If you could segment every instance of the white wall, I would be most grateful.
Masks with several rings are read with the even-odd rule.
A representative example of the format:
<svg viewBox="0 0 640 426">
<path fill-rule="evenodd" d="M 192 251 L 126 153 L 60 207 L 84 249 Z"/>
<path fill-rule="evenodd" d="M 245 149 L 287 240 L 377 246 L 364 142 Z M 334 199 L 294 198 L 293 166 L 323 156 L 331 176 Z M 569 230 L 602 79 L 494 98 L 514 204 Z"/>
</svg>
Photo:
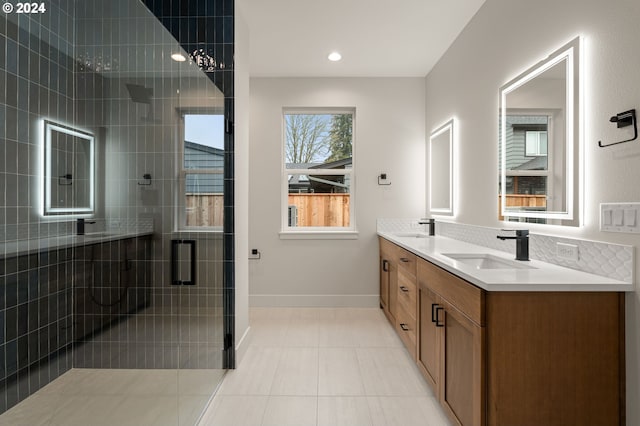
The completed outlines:
<svg viewBox="0 0 640 426">
<path fill-rule="evenodd" d="M 235 153 L 234 174 L 235 181 L 234 202 L 235 244 L 235 334 L 237 365 L 241 362 L 248 344 L 247 334 L 249 329 L 248 300 L 249 277 L 248 272 L 248 242 L 249 228 L 248 223 L 249 201 L 249 60 L 249 31 L 240 9 L 235 10 L 235 22 L 234 89 L 235 101 L 234 146 Z"/>
<path fill-rule="evenodd" d="M 606 149 L 598 148 L 597 141 L 612 142 L 630 134 L 609 123 L 609 117 L 632 108 L 640 108 L 640 81 L 637 77 L 640 66 L 640 57 L 637 53 L 640 36 L 640 3 L 636 0 L 616 0 L 611 2 L 576 0 L 541 0 L 534 2 L 523 0 L 488 0 L 426 79 L 426 126 L 427 132 L 453 114 L 459 118 L 460 139 L 457 181 L 459 191 L 456 222 L 498 227 L 502 225 L 497 219 L 497 198 L 498 90 L 503 84 L 577 35 L 585 36 L 585 100 L 584 140 L 585 144 L 584 226 L 578 228 L 531 226 L 532 231 L 639 246 L 640 235 L 599 232 L 599 202 L 640 202 L 640 141 Z M 640 352 L 640 295 L 636 293 L 627 295 L 626 329 L 627 401 L 627 425 L 640 425 L 640 373 L 638 360 Z M 640 250 L 636 250 L 636 278 L 640 262 Z"/>
<path fill-rule="evenodd" d="M 250 211 L 249 215 L 250 247 L 261 250 L 262 258 L 250 262 L 250 305 L 283 306 L 378 306 L 378 254 L 375 219 L 382 217 L 421 217 L 425 208 L 425 185 L 424 78 L 377 79 L 373 78 L 252 78 L 250 84 Z M 280 240 L 279 235 L 281 220 L 282 115 L 283 107 L 355 107 L 355 134 L 354 149 L 356 220 L 359 237 L 355 240 Z M 388 173 L 392 186 L 377 186 L 377 176 L 383 172 Z"/>
</svg>

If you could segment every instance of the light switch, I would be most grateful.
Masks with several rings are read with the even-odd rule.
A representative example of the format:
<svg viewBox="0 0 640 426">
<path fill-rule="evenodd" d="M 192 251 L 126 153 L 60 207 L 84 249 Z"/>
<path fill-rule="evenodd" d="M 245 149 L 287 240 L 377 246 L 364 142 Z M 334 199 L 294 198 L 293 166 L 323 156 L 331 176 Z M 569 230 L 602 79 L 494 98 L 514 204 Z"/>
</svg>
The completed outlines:
<svg viewBox="0 0 640 426">
<path fill-rule="evenodd" d="M 614 226 L 623 226 L 624 222 L 623 210 L 619 209 L 617 209 L 613 211 L 613 222 Z"/>
<path fill-rule="evenodd" d="M 635 227 L 636 225 L 636 210 L 632 209 L 625 209 L 624 212 L 624 225 L 626 226 Z"/>
<path fill-rule="evenodd" d="M 640 234 L 640 202 L 619 202 L 617 203 L 604 203 L 600 204 L 600 230 L 606 232 L 632 233 L 636 233 Z"/>
</svg>

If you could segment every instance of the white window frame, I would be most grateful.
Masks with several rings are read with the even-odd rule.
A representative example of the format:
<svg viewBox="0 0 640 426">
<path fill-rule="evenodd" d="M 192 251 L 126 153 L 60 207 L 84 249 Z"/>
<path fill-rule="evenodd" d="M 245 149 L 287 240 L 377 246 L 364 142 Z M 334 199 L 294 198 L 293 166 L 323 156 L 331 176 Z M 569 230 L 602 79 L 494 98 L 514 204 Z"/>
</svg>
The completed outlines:
<svg viewBox="0 0 640 426">
<path fill-rule="evenodd" d="M 356 111 L 354 107 L 301 108 L 291 108 L 285 107 L 282 111 L 281 123 L 282 127 L 281 148 L 281 229 L 280 239 L 356 239 L 358 235 L 356 224 L 356 196 L 355 191 L 356 183 Z M 352 161 L 351 168 L 339 169 L 313 169 L 313 175 L 344 175 L 349 177 L 350 215 L 348 227 L 290 227 L 288 221 L 289 175 L 309 175 L 309 169 L 286 169 L 286 116 L 292 114 L 325 115 L 352 114 Z"/>
<path fill-rule="evenodd" d="M 178 109 L 179 119 L 178 133 L 176 139 L 177 143 L 176 168 L 177 172 L 176 187 L 176 216 L 175 227 L 176 231 L 203 232 L 223 232 L 223 226 L 186 226 L 186 179 L 187 175 L 194 174 L 200 175 L 205 174 L 224 174 L 224 168 L 214 169 L 185 168 L 185 115 L 224 115 L 223 109 L 219 108 L 209 108 L 203 109 L 198 108 L 194 109 Z"/>
<path fill-rule="evenodd" d="M 553 156 L 554 142 L 554 126 L 553 111 L 543 110 L 522 110 L 515 114 L 512 112 L 506 115 L 545 115 L 547 118 L 547 155 L 547 170 L 506 170 L 505 178 L 502 182 L 503 187 L 501 190 L 502 200 L 506 199 L 506 190 L 506 176 L 518 177 L 542 176 L 547 178 L 547 200 L 555 198 L 554 186 L 549 184 L 549 179 L 553 178 L 554 170 Z M 503 201 L 501 201 L 501 207 L 504 217 L 518 217 L 518 214 L 514 215 L 512 211 L 506 210 L 506 204 L 502 207 Z M 525 140 L 524 155 L 526 156 L 526 133 Z M 506 156 L 506 147 L 502 154 Z M 549 218 L 540 216 L 540 218 L 553 219 Z M 534 217 L 535 213 L 532 213 L 532 218 Z"/>
<path fill-rule="evenodd" d="M 525 133 L 525 157 L 540 156 L 548 156 L 548 131 L 528 130 Z M 545 142 L 546 150 L 547 152 L 543 153 L 541 149 L 541 137 L 544 133 L 546 139 Z M 535 135 L 535 142 L 533 139 L 533 135 Z M 531 150 L 530 148 L 536 148 Z M 530 136 L 532 137 L 530 140 Z"/>
</svg>

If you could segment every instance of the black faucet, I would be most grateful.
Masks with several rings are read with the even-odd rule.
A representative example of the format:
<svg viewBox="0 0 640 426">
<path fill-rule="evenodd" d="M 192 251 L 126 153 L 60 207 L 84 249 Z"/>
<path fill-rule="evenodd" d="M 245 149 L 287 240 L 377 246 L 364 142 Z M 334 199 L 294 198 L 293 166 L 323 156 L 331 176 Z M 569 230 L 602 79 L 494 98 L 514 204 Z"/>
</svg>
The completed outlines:
<svg viewBox="0 0 640 426">
<path fill-rule="evenodd" d="M 529 261 L 529 230 L 515 230 L 515 236 L 504 236 L 498 235 L 497 238 L 503 240 L 516 239 L 516 260 L 523 261 Z M 510 231 L 508 230 L 502 230 L 505 231 Z"/>
<path fill-rule="evenodd" d="M 418 224 L 422 225 L 427 224 L 429 225 L 429 236 L 434 236 L 435 234 L 435 219 L 431 218 L 426 218 L 418 220 Z"/>
<path fill-rule="evenodd" d="M 87 221 L 83 218 L 78 218 L 77 221 L 77 235 L 85 235 L 85 224 L 94 224 L 97 222 L 93 221 Z"/>
</svg>

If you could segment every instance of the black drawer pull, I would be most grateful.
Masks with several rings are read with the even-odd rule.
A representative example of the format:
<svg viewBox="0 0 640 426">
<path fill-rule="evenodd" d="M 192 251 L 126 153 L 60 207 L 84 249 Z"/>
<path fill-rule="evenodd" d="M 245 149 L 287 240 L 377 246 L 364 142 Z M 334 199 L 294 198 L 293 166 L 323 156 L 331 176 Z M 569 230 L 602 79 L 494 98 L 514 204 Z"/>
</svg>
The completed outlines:
<svg viewBox="0 0 640 426">
<path fill-rule="evenodd" d="M 383 260 L 382 263 L 382 268 L 384 272 L 388 272 L 389 270 L 389 264 L 388 260 Z"/>
<path fill-rule="evenodd" d="M 400 326 L 403 331 L 408 331 L 410 330 L 408 326 L 406 324 L 402 323 L 401 322 Z"/>
<path fill-rule="evenodd" d="M 399 287 L 401 291 L 406 292 L 410 291 L 409 290 L 408 288 L 404 286 L 401 286 Z"/>
<path fill-rule="evenodd" d="M 431 307 L 431 320 L 434 324 L 436 321 L 436 317 L 435 310 L 438 305 L 439 304 L 433 303 Z"/>
<path fill-rule="evenodd" d="M 400 258 L 400 260 L 404 263 L 409 263 L 410 261 L 410 259 L 406 258 Z"/>
<path fill-rule="evenodd" d="M 435 311 L 435 321 L 436 327 L 444 327 L 444 324 L 441 324 L 439 318 L 439 312 L 444 310 L 444 308 L 440 306 L 438 306 Z"/>
</svg>

